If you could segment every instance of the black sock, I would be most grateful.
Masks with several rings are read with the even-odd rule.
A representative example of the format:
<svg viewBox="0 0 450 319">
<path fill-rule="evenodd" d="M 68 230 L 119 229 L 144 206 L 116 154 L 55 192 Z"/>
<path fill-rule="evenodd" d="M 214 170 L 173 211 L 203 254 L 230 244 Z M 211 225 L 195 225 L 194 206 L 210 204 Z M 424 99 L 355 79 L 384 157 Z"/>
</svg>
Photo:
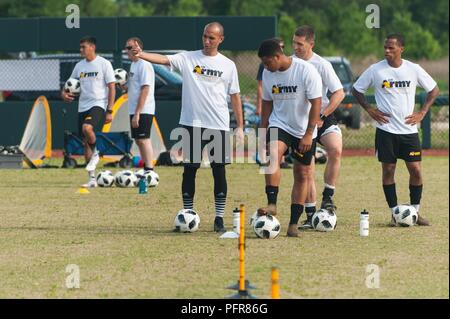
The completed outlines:
<svg viewBox="0 0 450 319">
<path fill-rule="evenodd" d="M 307 215 L 308 220 L 312 218 L 313 215 L 316 211 L 316 206 L 305 206 L 305 211 Z"/>
<path fill-rule="evenodd" d="M 410 204 L 413 205 L 419 205 L 421 200 L 423 185 L 409 185 L 410 195 Z"/>
<path fill-rule="evenodd" d="M 270 185 L 266 186 L 265 190 L 267 197 L 267 201 L 269 205 L 276 205 L 277 201 L 277 197 L 279 188 L 278 186 L 273 186 Z"/>
<path fill-rule="evenodd" d="M 148 167 L 144 166 L 144 171 L 153 171 L 153 168 Z"/>
<path fill-rule="evenodd" d="M 184 168 L 182 184 L 182 191 L 183 205 L 184 209 L 193 209 L 193 203 L 195 191 L 195 181 L 196 173 L 198 168 L 194 167 L 185 166 Z"/>
<path fill-rule="evenodd" d="M 226 174 L 224 165 L 212 165 L 212 169 L 214 180 L 214 184 L 215 206 L 215 211 L 216 217 L 220 217 L 223 218 L 226 204 L 227 188 Z"/>
<path fill-rule="evenodd" d="M 387 185 L 383 185 L 384 194 L 389 207 L 392 208 L 396 206 L 397 206 L 397 202 L 396 187 L 395 183 L 393 184 Z"/>
<path fill-rule="evenodd" d="M 332 198 L 334 194 L 334 189 L 326 187 L 325 187 L 322 194 L 324 200 L 325 199 Z"/>
<path fill-rule="evenodd" d="M 291 225 L 293 224 L 297 224 L 300 217 L 303 212 L 304 206 L 300 204 L 291 204 L 291 213 L 290 220 L 289 224 Z"/>
</svg>

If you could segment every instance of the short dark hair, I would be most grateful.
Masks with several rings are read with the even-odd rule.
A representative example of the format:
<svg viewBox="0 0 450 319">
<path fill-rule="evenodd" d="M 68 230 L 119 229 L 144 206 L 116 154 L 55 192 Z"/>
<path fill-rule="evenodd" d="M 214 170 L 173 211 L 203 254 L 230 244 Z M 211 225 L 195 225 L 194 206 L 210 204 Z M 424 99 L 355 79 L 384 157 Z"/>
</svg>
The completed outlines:
<svg viewBox="0 0 450 319">
<path fill-rule="evenodd" d="M 143 45 L 143 41 L 138 37 L 132 37 L 128 39 L 127 42 L 129 41 L 133 41 L 137 42 L 140 48 L 142 49 L 144 48 Z"/>
<path fill-rule="evenodd" d="M 402 47 L 404 47 L 405 43 L 405 40 L 403 35 L 399 33 L 394 33 L 387 35 L 386 40 L 391 39 L 396 39 L 398 44 Z"/>
<path fill-rule="evenodd" d="M 306 37 L 304 38 L 308 41 L 315 40 L 315 32 L 313 27 L 308 25 L 303 25 L 299 27 L 298 27 L 295 32 L 295 36 L 302 37 Z"/>
<path fill-rule="evenodd" d="M 96 38 L 93 36 L 85 36 L 80 39 L 80 43 L 88 43 L 96 45 Z"/>
<path fill-rule="evenodd" d="M 260 46 L 258 52 L 258 56 L 259 58 L 266 57 L 272 57 L 278 54 L 284 54 L 282 50 L 278 41 L 274 39 L 268 39 L 264 41 L 263 41 Z"/>
</svg>

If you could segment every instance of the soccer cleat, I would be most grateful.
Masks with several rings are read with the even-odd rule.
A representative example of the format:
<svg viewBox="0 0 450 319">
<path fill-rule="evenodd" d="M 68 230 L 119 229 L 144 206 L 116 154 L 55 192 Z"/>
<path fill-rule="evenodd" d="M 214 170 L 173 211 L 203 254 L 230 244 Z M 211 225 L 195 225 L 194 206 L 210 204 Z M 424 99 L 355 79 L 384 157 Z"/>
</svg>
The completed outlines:
<svg viewBox="0 0 450 319">
<path fill-rule="evenodd" d="M 88 164 L 86 166 L 86 170 L 89 171 L 93 171 L 95 170 L 100 158 L 99 155 L 98 151 L 94 152 L 90 159 Z"/>
<path fill-rule="evenodd" d="M 298 230 L 304 231 L 309 230 L 311 230 L 315 227 L 313 227 L 311 218 L 309 218 L 303 222 L 303 224 L 298 227 Z"/>
<path fill-rule="evenodd" d="M 280 168 L 283 169 L 287 169 L 291 168 L 291 164 L 290 166 L 289 163 L 285 162 L 281 162 L 283 163 L 280 163 Z"/>
<path fill-rule="evenodd" d="M 430 222 L 426 219 L 424 218 L 420 215 L 418 215 L 418 218 L 416 224 L 420 226 L 431 226 Z"/>
<path fill-rule="evenodd" d="M 81 187 L 86 188 L 94 188 L 98 186 L 96 181 L 95 180 L 91 180 L 87 183 L 82 185 Z"/>
<path fill-rule="evenodd" d="M 277 212 L 276 205 L 270 204 L 266 207 L 264 207 L 258 208 L 257 213 L 258 216 L 269 215 L 276 216 Z"/>
<path fill-rule="evenodd" d="M 288 226 L 287 235 L 289 237 L 298 237 L 298 228 L 297 224 L 291 224 Z"/>
<path fill-rule="evenodd" d="M 393 215 L 391 216 L 391 220 L 389 224 L 387 224 L 391 227 L 393 227 L 397 226 L 396 222 Z"/>
<path fill-rule="evenodd" d="M 326 197 L 322 199 L 322 202 L 320 208 L 323 209 L 329 209 L 330 206 L 335 208 L 333 209 L 336 210 L 336 206 L 334 204 L 333 199 L 332 201 L 331 197 Z"/>
<path fill-rule="evenodd" d="M 226 230 L 224 226 L 223 218 L 221 217 L 216 216 L 214 222 L 214 231 L 218 233 L 222 233 L 226 232 Z"/>
</svg>

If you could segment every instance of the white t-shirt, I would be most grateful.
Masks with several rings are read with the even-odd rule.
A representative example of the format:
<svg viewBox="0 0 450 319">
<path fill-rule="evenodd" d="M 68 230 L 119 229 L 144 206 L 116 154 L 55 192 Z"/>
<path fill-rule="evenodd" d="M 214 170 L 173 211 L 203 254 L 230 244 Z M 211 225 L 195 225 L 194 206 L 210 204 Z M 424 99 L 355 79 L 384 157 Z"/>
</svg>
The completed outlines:
<svg viewBox="0 0 450 319">
<path fill-rule="evenodd" d="M 182 76 L 183 81 L 182 92 L 182 109 L 179 123 L 183 125 L 229 131 L 229 112 L 227 100 L 228 95 L 240 93 L 237 69 L 233 61 L 219 53 L 215 56 L 205 56 L 202 51 L 197 51 L 184 52 L 173 55 L 167 56 L 172 66 L 179 70 Z"/>
<path fill-rule="evenodd" d="M 302 138 L 306 131 L 308 125 L 311 106 L 309 99 L 313 99 L 322 97 L 322 82 L 319 73 L 311 64 L 299 59 L 292 59 L 292 64 L 286 71 L 269 72 L 266 68 L 263 73 L 263 94 L 262 98 L 266 101 L 273 101 L 273 109 L 269 119 L 269 127 L 278 127 L 298 138 Z M 317 134 L 317 126 L 313 134 L 314 139 Z"/>
<path fill-rule="evenodd" d="M 150 114 L 154 115 L 155 111 L 154 88 L 155 79 L 155 75 L 153 67 L 151 63 L 140 59 L 137 61 L 131 63 L 129 74 L 128 85 L 128 104 L 129 114 L 134 115 L 137 107 L 142 86 L 147 85 L 149 86 L 149 91 L 143 108 L 140 114 Z"/>
<path fill-rule="evenodd" d="M 333 68 L 332 64 L 327 60 L 323 58 L 315 53 L 313 53 L 312 57 L 308 60 L 304 61 L 311 63 L 316 69 L 319 73 L 322 79 L 322 105 L 321 109 L 322 113 L 329 103 L 329 100 L 327 94 L 328 90 L 332 93 L 340 89 L 344 89 L 336 73 Z M 294 55 L 293 55 L 294 58 L 301 59 Z"/>
<path fill-rule="evenodd" d="M 106 110 L 108 99 L 108 89 L 107 84 L 116 81 L 113 68 L 111 62 L 102 57 L 97 55 L 95 59 L 89 62 L 85 59 L 78 62 L 73 69 L 71 76 L 73 78 L 79 79 L 81 88 L 79 100 L 78 112 L 84 112 L 95 106 L 98 106 Z"/>
<path fill-rule="evenodd" d="M 419 65 L 403 59 L 400 67 L 396 68 L 390 66 L 386 60 L 383 60 L 370 66 L 359 78 L 354 85 L 355 90 L 364 94 L 369 87 L 374 87 L 377 107 L 381 112 L 389 114 L 389 123 L 383 124 L 376 124 L 377 127 L 385 131 L 395 134 L 412 134 L 418 132 L 417 125 L 413 125 L 405 124 L 405 117 L 414 113 L 416 86 L 422 87 L 426 92 L 430 92 L 437 84 L 426 71 Z"/>
</svg>

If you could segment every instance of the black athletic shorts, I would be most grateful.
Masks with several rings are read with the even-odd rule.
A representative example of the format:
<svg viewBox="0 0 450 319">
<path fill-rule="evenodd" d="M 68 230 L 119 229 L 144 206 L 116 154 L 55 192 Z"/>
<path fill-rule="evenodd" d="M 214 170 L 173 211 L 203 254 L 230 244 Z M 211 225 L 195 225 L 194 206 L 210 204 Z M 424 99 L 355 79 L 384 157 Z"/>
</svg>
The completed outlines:
<svg viewBox="0 0 450 319">
<path fill-rule="evenodd" d="M 311 148 L 308 152 L 304 153 L 300 153 L 298 150 L 298 146 L 300 141 L 300 139 L 292 135 L 280 128 L 274 127 L 270 127 L 267 131 L 266 141 L 269 148 L 269 142 L 276 140 L 281 141 L 288 146 L 288 150 L 285 154 L 286 156 L 290 152 L 293 158 L 300 163 L 307 166 L 311 164 L 311 161 L 315 154 L 316 148 L 316 138 L 313 139 Z"/>
<path fill-rule="evenodd" d="M 133 128 L 132 125 L 132 119 L 134 115 L 130 115 L 130 121 L 131 135 L 133 139 L 145 139 L 150 138 L 150 134 L 154 115 L 148 114 L 140 114 L 139 120 L 139 124 L 138 128 Z"/>
<path fill-rule="evenodd" d="M 376 128 L 375 147 L 376 153 L 379 161 L 385 163 L 396 163 L 398 158 L 405 160 L 407 162 L 421 161 L 421 146 L 418 133 L 408 134 L 395 134 Z"/>
<path fill-rule="evenodd" d="M 323 124 L 319 130 L 318 129 L 317 138 L 317 142 L 323 145 L 320 141 L 320 139 L 322 136 L 331 126 L 338 125 L 338 123 L 334 113 L 333 113 L 328 116 L 327 116 L 323 122 Z"/>
<path fill-rule="evenodd" d="M 206 146 L 211 166 L 225 165 L 231 163 L 230 150 L 230 132 L 228 131 L 202 128 L 181 125 L 184 130 L 182 140 L 183 159 L 184 165 L 194 167 L 200 167 L 203 150 Z"/>
<path fill-rule="evenodd" d="M 105 110 L 99 106 L 95 106 L 90 109 L 84 112 L 79 112 L 78 115 L 78 130 L 79 136 L 83 136 L 82 128 L 83 124 L 89 124 L 94 127 L 94 131 L 101 131 L 103 127 L 105 120 Z"/>
</svg>

